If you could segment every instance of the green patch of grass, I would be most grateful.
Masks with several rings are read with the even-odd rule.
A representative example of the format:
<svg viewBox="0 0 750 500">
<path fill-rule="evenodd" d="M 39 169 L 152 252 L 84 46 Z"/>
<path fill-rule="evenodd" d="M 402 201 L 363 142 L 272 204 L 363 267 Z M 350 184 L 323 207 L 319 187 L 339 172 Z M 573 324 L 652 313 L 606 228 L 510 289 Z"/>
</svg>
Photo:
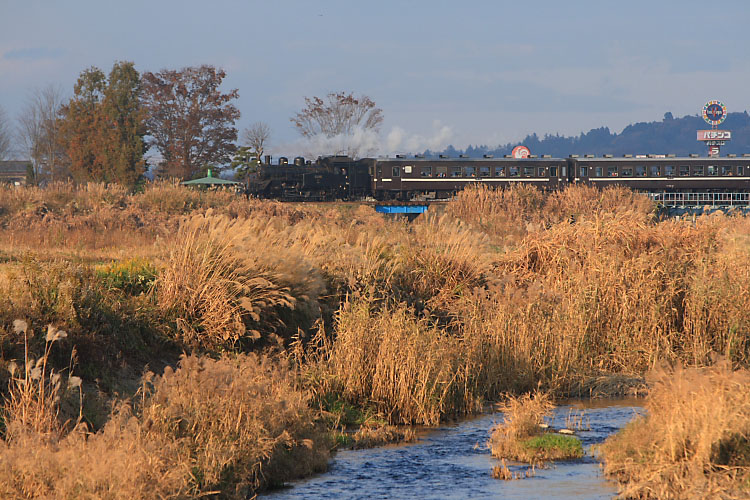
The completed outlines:
<svg viewBox="0 0 750 500">
<path fill-rule="evenodd" d="M 156 279 L 157 275 L 157 271 L 154 265 L 147 260 L 140 258 L 134 258 L 104 266 L 97 269 L 97 275 L 109 288 L 121 290 L 130 295 L 138 295 L 149 291 Z"/>
<path fill-rule="evenodd" d="M 581 441 L 576 436 L 563 435 L 552 433 L 546 433 L 541 435 L 532 437 L 522 442 L 521 445 L 528 450 L 533 452 L 543 459 L 554 460 L 579 458 L 583 457 L 583 449 Z"/>
</svg>

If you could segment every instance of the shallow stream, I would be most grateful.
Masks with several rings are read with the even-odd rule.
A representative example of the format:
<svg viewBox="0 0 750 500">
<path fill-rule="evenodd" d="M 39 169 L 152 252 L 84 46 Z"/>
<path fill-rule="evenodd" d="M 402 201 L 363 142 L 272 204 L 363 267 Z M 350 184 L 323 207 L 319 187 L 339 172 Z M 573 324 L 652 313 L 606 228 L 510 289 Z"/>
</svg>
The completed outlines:
<svg viewBox="0 0 750 500">
<path fill-rule="evenodd" d="M 334 457 L 327 472 L 307 479 L 291 483 L 288 487 L 263 494 L 264 499 L 402 499 L 406 498 L 433 499 L 493 498 L 502 499 L 590 499 L 611 498 L 617 493 L 615 484 L 604 479 L 598 461 L 590 455 L 591 445 L 599 443 L 630 421 L 638 413 L 642 413 L 642 400 L 624 399 L 597 401 L 571 401 L 556 408 L 553 428 L 564 427 L 568 414 L 584 412 L 583 427 L 589 429 L 576 432 L 583 442 L 586 456 L 580 460 L 556 463 L 543 469 L 536 469 L 534 477 L 520 480 L 504 481 L 492 478 L 491 469 L 500 462 L 492 457 L 486 445 L 492 425 L 503 420 L 502 413 L 495 413 L 446 425 L 422 433 L 416 442 L 365 450 L 347 450 L 338 452 Z M 511 471 L 525 471 L 527 466 L 509 464 Z"/>
</svg>

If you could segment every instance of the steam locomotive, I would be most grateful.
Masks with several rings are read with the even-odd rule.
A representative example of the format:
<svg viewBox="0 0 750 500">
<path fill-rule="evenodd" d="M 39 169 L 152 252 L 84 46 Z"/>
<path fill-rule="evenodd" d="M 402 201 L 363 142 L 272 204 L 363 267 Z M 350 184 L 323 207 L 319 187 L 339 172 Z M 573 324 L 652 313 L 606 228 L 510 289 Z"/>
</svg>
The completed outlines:
<svg viewBox="0 0 750 500">
<path fill-rule="evenodd" d="M 724 157 L 677 157 L 673 155 L 626 155 L 622 157 L 585 155 L 560 158 L 530 156 L 522 159 L 509 157 L 495 158 L 488 155 L 482 158 L 454 157 L 425 158 L 419 155 L 408 157 L 399 154 L 394 158 L 364 158 L 356 160 L 346 156 L 321 157 L 313 162 L 297 156 L 292 163 L 282 156 L 274 166 L 269 155 L 248 185 L 249 195 L 288 201 L 321 201 L 365 199 L 411 201 L 449 198 L 469 184 L 477 183 L 499 188 L 522 184 L 532 185 L 544 190 L 552 190 L 579 183 L 602 187 L 617 185 L 644 192 L 676 193 L 713 192 L 750 193 L 750 154 L 739 156 L 729 154 Z"/>
</svg>

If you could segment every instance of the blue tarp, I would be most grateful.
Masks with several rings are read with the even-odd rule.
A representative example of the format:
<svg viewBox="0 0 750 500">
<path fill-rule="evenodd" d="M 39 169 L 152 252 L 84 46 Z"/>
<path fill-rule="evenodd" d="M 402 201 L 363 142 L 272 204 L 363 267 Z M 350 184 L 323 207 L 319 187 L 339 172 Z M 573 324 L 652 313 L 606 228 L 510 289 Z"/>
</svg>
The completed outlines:
<svg viewBox="0 0 750 500">
<path fill-rule="evenodd" d="M 376 205 L 375 208 L 376 212 L 380 213 L 399 214 L 420 214 L 426 212 L 428 209 L 428 205 Z"/>
</svg>

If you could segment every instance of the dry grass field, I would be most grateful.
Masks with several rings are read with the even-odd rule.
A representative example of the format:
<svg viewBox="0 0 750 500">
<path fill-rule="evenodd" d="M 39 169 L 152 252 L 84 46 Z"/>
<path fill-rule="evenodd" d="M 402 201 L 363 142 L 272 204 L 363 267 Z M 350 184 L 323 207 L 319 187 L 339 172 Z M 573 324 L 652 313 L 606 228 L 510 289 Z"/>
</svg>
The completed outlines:
<svg viewBox="0 0 750 500">
<path fill-rule="evenodd" d="M 245 199 L 229 193 L 192 191 L 163 181 L 132 195 L 117 186 L 56 184 L 45 188 L 0 188 L 0 382 L 4 398 L 0 468 L 3 498 L 43 498 L 53 491 L 58 498 L 190 498 L 203 495 L 237 498 L 323 467 L 342 430 L 361 426 L 368 442 L 378 442 L 377 428 L 397 440 L 405 437 L 390 425 L 436 423 L 479 410 L 484 402 L 541 389 L 554 396 L 599 395 L 607 380 L 637 381 L 661 362 L 707 370 L 719 354 L 736 369 L 750 365 L 750 221 L 741 216 L 717 215 L 687 220 L 658 220 L 649 201 L 626 190 L 576 187 L 545 196 L 530 187 L 503 191 L 469 188 L 440 210 L 409 223 L 377 215 L 370 206 L 351 204 L 291 204 Z M 746 436 L 739 419 L 729 420 L 729 433 Z M 629 391 L 628 384 L 612 383 L 616 391 Z"/>
</svg>

